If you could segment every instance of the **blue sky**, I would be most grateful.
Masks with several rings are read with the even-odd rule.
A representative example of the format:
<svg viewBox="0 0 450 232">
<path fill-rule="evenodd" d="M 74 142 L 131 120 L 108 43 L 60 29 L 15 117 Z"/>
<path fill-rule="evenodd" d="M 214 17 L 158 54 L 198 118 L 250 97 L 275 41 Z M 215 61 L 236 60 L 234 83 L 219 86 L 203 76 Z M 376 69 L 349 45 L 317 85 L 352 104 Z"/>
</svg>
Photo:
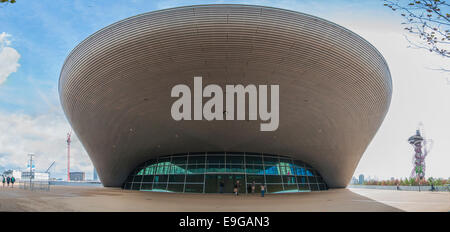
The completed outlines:
<svg viewBox="0 0 450 232">
<path fill-rule="evenodd" d="M 355 31 L 377 47 L 387 60 L 392 72 L 394 85 L 394 93 L 390 111 L 384 124 L 364 155 L 355 173 L 361 173 L 382 178 L 409 176 L 411 153 L 411 149 L 405 139 L 413 133 L 418 123 L 422 121 L 427 129 L 428 135 L 435 140 L 435 146 L 429 158 L 429 167 L 431 175 L 449 178 L 450 170 L 441 163 L 450 163 L 450 150 L 445 144 L 450 141 L 448 120 L 450 112 L 447 108 L 450 102 L 450 86 L 447 82 L 448 74 L 429 69 L 448 65 L 449 61 L 420 50 L 409 49 L 404 38 L 400 16 L 383 6 L 383 2 L 378 0 L 360 1 L 329 0 L 325 1 L 296 1 L 292 0 L 270 1 L 259 0 L 251 1 L 159 1 L 137 0 L 124 1 L 102 0 L 18 0 L 16 4 L 0 6 L 0 36 L 3 32 L 4 38 L 0 37 L 0 48 L 14 50 L 20 55 L 16 72 L 8 74 L 5 81 L 0 84 L 0 168 L 25 168 L 28 152 L 37 153 L 37 169 L 45 169 L 53 160 L 57 160 L 55 172 L 57 176 L 63 177 L 65 170 L 65 137 L 70 128 L 61 109 L 57 90 L 59 73 L 66 57 L 75 46 L 88 36 L 100 29 L 119 20 L 145 12 L 177 6 L 218 3 L 236 3 L 272 6 L 299 11 L 327 19 Z M 92 174 L 92 165 L 80 142 L 75 137 L 72 152 L 74 158 L 72 170 L 86 171 L 89 178 Z M 411 102 L 411 98 L 418 93 L 423 94 L 418 103 Z"/>
</svg>

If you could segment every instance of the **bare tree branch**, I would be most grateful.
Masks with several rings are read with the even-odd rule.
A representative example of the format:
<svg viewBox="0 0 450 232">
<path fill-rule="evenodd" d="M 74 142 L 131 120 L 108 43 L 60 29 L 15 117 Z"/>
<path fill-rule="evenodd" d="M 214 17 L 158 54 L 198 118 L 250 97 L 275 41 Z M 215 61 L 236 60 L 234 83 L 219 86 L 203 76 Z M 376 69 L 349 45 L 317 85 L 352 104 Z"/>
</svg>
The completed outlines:
<svg viewBox="0 0 450 232">
<path fill-rule="evenodd" d="M 405 37 L 410 44 L 409 47 L 414 48 L 425 49 L 431 52 L 450 59 L 450 4 L 442 0 L 383 0 L 385 6 L 390 8 L 391 10 L 399 12 L 403 16 L 405 20 L 402 24 L 407 25 L 404 29 L 417 38 L 417 41 L 413 41 L 406 36 Z"/>
</svg>

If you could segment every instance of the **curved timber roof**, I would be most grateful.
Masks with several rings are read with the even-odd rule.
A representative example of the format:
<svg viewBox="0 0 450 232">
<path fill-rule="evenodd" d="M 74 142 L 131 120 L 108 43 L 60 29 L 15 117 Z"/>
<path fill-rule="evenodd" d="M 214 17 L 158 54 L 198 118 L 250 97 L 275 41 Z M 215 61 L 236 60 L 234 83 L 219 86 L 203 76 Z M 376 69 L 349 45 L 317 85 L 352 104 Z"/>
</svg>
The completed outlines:
<svg viewBox="0 0 450 232">
<path fill-rule="evenodd" d="M 99 176 L 105 186 L 120 186 L 129 174 L 138 164 L 157 156 L 188 152 L 231 151 L 260 152 L 290 156 L 305 161 L 317 169 L 330 187 L 343 187 L 347 185 L 361 157 L 386 115 L 391 100 L 392 84 L 389 69 L 382 55 L 368 42 L 356 34 L 340 26 L 320 18 L 298 12 L 262 6 L 236 5 L 201 5 L 175 8 L 150 12 L 122 20 L 95 33 L 77 46 L 66 59 L 60 75 L 59 89 L 62 105 L 68 119 L 98 171 Z M 193 90 L 193 76 L 203 76 L 203 85 L 217 84 L 223 87 L 228 84 L 280 85 L 280 123 L 277 131 L 260 132 L 260 121 L 174 121 L 171 116 L 171 106 L 176 99 L 170 97 L 171 88 L 178 84 L 186 84 Z"/>
</svg>

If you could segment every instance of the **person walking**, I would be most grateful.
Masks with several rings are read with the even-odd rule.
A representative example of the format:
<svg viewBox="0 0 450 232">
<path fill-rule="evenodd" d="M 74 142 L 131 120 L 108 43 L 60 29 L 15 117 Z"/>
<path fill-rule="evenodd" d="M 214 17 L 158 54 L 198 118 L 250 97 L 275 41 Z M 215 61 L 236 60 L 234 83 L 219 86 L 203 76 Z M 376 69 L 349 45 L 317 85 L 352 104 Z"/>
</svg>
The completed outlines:
<svg viewBox="0 0 450 232">
<path fill-rule="evenodd" d="M 13 187 L 15 182 L 15 178 L 13 175 L 11 178 L 11 183 L 13 189 Z"/>
<path fill-rule="evenodd" d="M 219 184 L 219 188 L 221 195 L 223 193 L 224 185 L 224 183 L 222 179 Z"/>
<path fill-rule="evenodd" d="M 253 195 L 255 192 L 255 182 L 254 180 L 251 186 L 251 191 Z"/>
<path fill-rule="evenodd" d="M 8 188 L 11 180 L 11 178 L 9 176 L 6 178 L 7 186 Z"/>
<path fill-rule="evenodd" d="M 5 187 L 5 184 L 6 180 L 4 175 L 2 175 L 2 179 L 3 187 Z"/>
<path fill-rule="evenodd" d="M 265 189 L 265 187 L 262 183 L 261 188 L 261 196 L 264 197 Z"/>
<path fill-rule="evenodd" d="M 240 184 L 238 179 L 235 183 L 234 188 L 234 190 L 235 196 L 238 196 L 239 192 Z"/>
</svg>

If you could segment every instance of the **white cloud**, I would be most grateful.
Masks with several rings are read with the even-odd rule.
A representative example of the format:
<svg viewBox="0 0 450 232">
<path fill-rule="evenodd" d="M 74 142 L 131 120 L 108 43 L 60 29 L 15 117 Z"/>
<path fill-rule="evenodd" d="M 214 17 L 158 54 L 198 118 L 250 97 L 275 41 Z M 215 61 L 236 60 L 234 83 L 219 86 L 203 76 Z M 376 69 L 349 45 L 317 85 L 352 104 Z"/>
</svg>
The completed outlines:
<svg viewBox="0 0 450 232">
<path fill-rule="evenodd" d="M 28 158 L 27 154 L 31 153 L 35 154 L 36 171 L 45 171 L 53 161 L 56 161 L 55 168 L 52 168 L 52 177 L 57 177 L 66 178 L 67 158 L 67 153 L 66 136 L 70 128 L 69 124 L 61 114 L 55 114 L 39 115 L 34 117 L 26 114 L 16 113 L 6 113 L 0 112 L 0 143 L 0 168 L 17 169 L 22 170 L 26 169 Z M 77 137 L 72 132 L 71 155 L 71 171 L 85 171 L 87 179 L 92 177 L 93 166 L 88 156 Z"/>
<path fill-rule="evenodd" d="M 10 74 L 16 72 L 20 65 L 18 62 L 20 58 L 20 54 L 14 48 L 10 47 L 11 43 L 11 42 L 8 38 L 12 36 L 4 32 L 0 34 L 0 84 L 1 84 L 6 81 L 6 80 Z"/>
</svg>

